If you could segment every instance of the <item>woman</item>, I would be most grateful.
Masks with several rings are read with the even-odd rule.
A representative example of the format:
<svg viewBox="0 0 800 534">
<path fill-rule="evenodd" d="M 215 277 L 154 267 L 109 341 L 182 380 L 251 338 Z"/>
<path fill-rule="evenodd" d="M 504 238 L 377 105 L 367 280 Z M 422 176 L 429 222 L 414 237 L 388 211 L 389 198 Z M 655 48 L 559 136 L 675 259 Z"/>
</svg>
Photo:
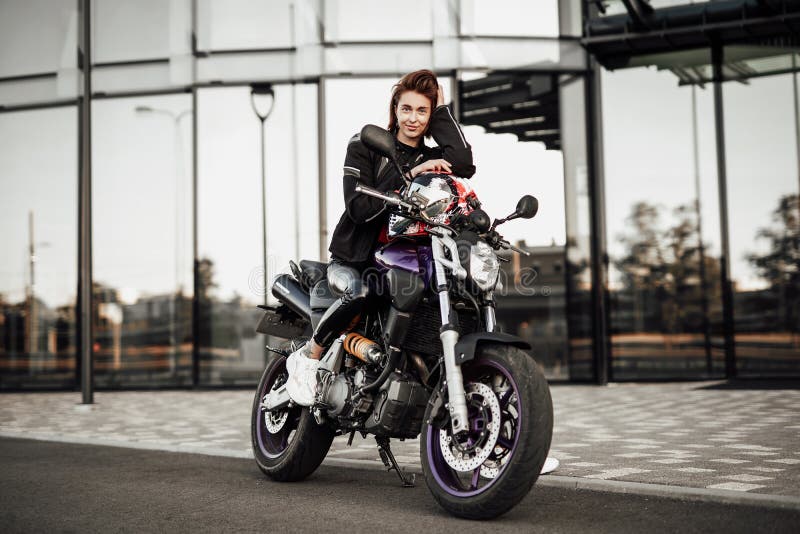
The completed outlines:
<svg viewBox="0 0 800 534">
<path fill-rule="evenodd" d="M 345 210 L 334 231 L 329 249 L 332 257 L 326 273 L 331 290 L 342 296 L 325 313 L 309 342 L 288 357 L 287 367 L 289 375 L 287 390 L 294 403 L 305 406 L 313 404 L 317 382 L 316 373 L 323 348 L 348 328 L 361 310 L 368 289 L 361 281 L 361 272 L 368 266 L 388 220 L 388 213 L 382 200 L 355 192 L 357 182 L 384 192 L 393 192 L 401 188 L 404 182 L 396 169 L 381 156 L 370 151 L 361 141 L 357 133 L 349 142 L 343 170 L 343 183 Z M 396 136 L 399 165 L 410 170 L 412 176 L 425 172 L 445 172 L 468 178 L 475 173 L 471 149 L 450 110 L 444 103 L 443 92 L 434 73 L 428 70 L 420 70 L 405 75 L 393 88 L 389 109 L 388 130 Z M 424 144 L 424 137 L 432 137 L 439 147 L 431 148 Z"/>
</svg>

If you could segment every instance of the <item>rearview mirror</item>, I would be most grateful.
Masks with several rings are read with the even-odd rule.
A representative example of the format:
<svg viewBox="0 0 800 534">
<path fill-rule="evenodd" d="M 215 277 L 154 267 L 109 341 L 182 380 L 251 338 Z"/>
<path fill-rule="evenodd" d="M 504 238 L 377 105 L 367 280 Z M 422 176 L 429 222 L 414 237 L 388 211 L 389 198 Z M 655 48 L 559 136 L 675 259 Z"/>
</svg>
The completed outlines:
<svg viewBox="0 0 800 534">
<path fill-rule="evenodd" d="M 538 200 L 531 195 L 524 195 L 518 202 L 516 209 L 512 214 L 505 218 L 495 220 L 491 227 L 492 230 L 499 225 L 511 220 L 519 218 L 529 219 L 535 216 L 538 211 Z"/>
<path fill-rule="evenodd" d="M 362 142 L 367 148 L 384 156 L 393 161 L 396 159 L 396 148 L 394 136 L 386 130 L 378 126 L 369 124 L 363 127 L 360 134 L 360 138 Z"/>
<path fill-rule="evenodd" d="M 524 195 L 519 201 L 517 205 L 514 217 L 529 219 L 535 216 L 538 211 L 538 201 L 533 195 Z"/>
</svg>

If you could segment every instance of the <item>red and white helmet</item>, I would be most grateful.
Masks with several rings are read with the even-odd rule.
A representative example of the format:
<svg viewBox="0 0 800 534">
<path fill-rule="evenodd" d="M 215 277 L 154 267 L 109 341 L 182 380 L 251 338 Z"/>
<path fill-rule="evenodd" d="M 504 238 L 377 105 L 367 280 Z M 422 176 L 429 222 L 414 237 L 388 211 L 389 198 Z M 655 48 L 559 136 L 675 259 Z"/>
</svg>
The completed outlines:
<svg viewBox="0 0 800 534">
<path fill-rule="evenodd" d="M 409 186 L 407 197 L 421 207 L 421 211 L 434 222 L 442 224 L 449 224 L 451 216 L 456 213 L 468 214 L 473 209 L 470 205 L 470 200 L 477 197 L 468 180 L 447 174 L 435 173 L 426 173 L 416 176 Z M 425 235 L 427 225 L 395 214 L 390 217 L 388 233 L 389 237 Z"/>
</svg>

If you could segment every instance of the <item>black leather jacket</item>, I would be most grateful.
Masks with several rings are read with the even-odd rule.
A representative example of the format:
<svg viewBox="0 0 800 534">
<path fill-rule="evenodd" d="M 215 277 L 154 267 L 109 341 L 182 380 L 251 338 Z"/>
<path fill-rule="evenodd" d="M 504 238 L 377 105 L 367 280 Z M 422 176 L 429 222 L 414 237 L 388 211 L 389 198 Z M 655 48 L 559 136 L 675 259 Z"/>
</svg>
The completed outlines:
<svg viewBox="0 0 800 534">
<path fill-rule="evenodd" d="M 357 264 L 369 260 L 376 247 L 381 230 L 388 221 L 388 214 L 383 200 L 354 192 L 357 181 L 384 192 L 395 191 L 403 185 L 403 180 L 394 167 L 383 157 L 371 151 L 361 142 L 357 133 L 349 141 L 344 166 L 343 183 L 345 210 L 334 231 L 329 249 L 333 258 L 349 263 Z M 429 132 L 439 146 L 434 148 L 425 146 L 423 141 L 418 147 L 412 147 L 397 141 L 398 157 L 401 166 L 408 164 L 410 168 L 430 159 L 444 159 L 451 163 L 453 174 L 469 179 L 475 172 L 472 157 L 471 147 L 467 142 L 449 107 L 443 105 L 437 107 L 430 118 Z"/>
</svg>

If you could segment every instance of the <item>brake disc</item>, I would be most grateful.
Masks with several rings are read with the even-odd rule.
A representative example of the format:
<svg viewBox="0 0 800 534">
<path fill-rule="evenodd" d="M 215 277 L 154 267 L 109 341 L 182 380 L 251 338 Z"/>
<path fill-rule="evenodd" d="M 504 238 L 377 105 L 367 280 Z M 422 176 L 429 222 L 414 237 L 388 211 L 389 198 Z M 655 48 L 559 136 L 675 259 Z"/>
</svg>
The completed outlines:
<svg viewBox="0 0 800 534">
<path fill-rule="evenodd" d="M 284 426 L 288 418 L 288 410 L 281 410 L 276 412 L 270 411 L 264 411 L 264 419 L 267 430 L 272 434 L 277 434 Z"/>
<path fill-rule="evenodd" d="M 446 463 L 453 469 L 459 472 L 473 471 L 484 463 L 493 451 L 500 431 L 501 411 L 499 400 L 490 386 L 480 383 L 475 382 L 467 384 L 465 388 L 468 405 L 478 405 L 489 419 L 479 437 L 475 446 L 465 449 L 453 440 L 449 430 L 440 432 L 440 448 Z"/>
</svg>

